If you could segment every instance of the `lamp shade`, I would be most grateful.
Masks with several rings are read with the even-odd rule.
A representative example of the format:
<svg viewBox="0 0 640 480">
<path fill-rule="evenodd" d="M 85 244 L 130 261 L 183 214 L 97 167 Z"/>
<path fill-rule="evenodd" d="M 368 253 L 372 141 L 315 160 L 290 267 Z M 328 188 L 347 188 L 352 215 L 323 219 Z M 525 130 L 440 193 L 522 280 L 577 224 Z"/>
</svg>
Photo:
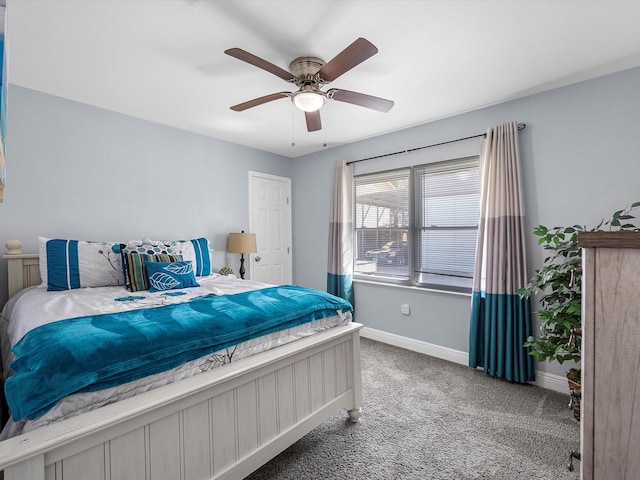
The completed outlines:
<svg viewBox="0 0 640 480">
<path fill-rule="evenodd" d="M 256 236 L 254 233 L 243 233 L 230 233 L 228 238 L 228 242 L 227 251 L 230 253 L 257 253 Z"/>
</svg>

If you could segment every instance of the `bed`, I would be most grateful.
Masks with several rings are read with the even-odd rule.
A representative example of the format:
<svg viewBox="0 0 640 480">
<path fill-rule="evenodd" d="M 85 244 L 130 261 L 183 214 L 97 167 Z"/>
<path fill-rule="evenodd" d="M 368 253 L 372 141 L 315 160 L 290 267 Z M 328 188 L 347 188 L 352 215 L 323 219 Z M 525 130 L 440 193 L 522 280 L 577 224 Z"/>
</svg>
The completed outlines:
<svg viewBox="0 0 640 480">
<path fill-rule="evenodd" d="M 359 337 L 360 325 L 352 321 L 348 308 L 320 318 L 315 313 L 312 320 L 265 330 L 233 346 L 227 345 L 190 360 L 192 367 L 175 367 L 172 381 L 145 381 L 165 374 L 158 371 L 129 381 L 137 386 L 123 395 L 120 385 L 97 390 L 119 392 L 107 399 L 64 403 L 75 396 L 94 398 L 97 394 L 90 386 L 85 393 L 73 393 L 53 402 L 49 399 L 42 404 L 19 400 L 19 382 L 6 379 L 7 396 L 13 400 L 13 415 L 26 403 L 31 406 L 9 421 L 2 434 L 7 438 L 0 442 L 0 466 L 5 479 L 56 480 L 125 479 L 241 479 L 271 459 L 339 410 L 347 410 L 349 421 L 358 422 L 361 412 Z M 302 293 L 294 286 L 271 286 L 211 274 L 197 276 L 197 286 L 154 292 L 133 292 L 120 285 L 50 292 L 51 298 L 71 293 L 74 305 L 88 291 L 106 291 L 105 298 L 114 300 L 112 309 L 125 310 L 134 318 L 191 308 L 198 312 L 207 310 L 202 302 L 239 302 L 257 295 L 297 296 Z M 9 242 L 7 254 L 9 298 L 6 310 L 17 309 L 22 296 L 33 302 L 48 290 L 41 287 L 43 254 L 21 254 L 18 244 Z M 87 328 L 116 314 L 110 311 L 92 316 L 82 311 Z M 6 344 L 3 353 L 4 370 L 21 363 L 15 358 L 5 358 Z M 58 381 L 45 383 L 42 391 L 48 393 L 58 387 Z M 47 326 L 66 323 L 46 318 L 37 321 Z M 180 257 L 176 263 L 159 261 L 157 266 L 181 264 Z M 69 336 L 49 333 L 51 339 Z M 33 333 L 16 334 L 23 340 Z M 283 332 L 285 340 L 271 338 Z M 54 277 L 48 268 L 48 283 Z M 134 305 L 131 310 L 122 306 L 127 303 Z M 201 368 L 203 363 L 218 368 Z M 71 410 L 79 405 L 81 414 Z M 234 303 L 232 312 L 240 310 Z"/>
</svg>

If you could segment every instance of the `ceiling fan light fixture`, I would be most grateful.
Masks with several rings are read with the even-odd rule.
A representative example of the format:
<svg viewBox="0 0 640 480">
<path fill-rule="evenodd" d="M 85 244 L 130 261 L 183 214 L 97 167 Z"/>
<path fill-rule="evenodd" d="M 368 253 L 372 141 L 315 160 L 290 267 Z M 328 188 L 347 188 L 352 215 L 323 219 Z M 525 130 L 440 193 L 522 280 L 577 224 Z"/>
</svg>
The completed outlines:
<svg viewBox="0 0 640 480">
<path fill-rule="evenodd" d="M 324 105 L 326 98 L 322 93 L 313 91 L 308 91 L 302 90 L 292 94 L 292 101 L 296 107 L 305 112 L 314 112 L 320 109 Z"/>
</svg>

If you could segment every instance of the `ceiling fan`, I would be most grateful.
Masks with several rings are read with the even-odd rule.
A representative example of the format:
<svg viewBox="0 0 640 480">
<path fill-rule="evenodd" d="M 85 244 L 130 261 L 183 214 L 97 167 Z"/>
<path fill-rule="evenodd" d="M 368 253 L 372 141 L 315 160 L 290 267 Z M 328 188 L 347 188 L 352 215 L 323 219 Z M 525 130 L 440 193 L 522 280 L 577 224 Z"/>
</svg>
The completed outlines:
<svg viewBox="0 0 640 480">
<path fill-rule="evenodd" d="M 377 53 L 378 49 L 366 39 L 359 38 L 328 62 L 316 57 L 300 57 L 293 60 L 289 66 L 290 72 L 239 48 L 233 48 L 225 50 L 226 54 L 253 65 L 296 85 L 299 89 L 294 92 L 280 92 L 271 94 L 241 103 L 230 108 L 235 111 L 241 111 L 273 101 L 281 98 L 290 97 L 295 106 L 305 112 L 307 128 L 309 132 L 320 130 L 322 127 L 319 109 L 323 106 L 327 99 L 348 103 L 383 112 L 388 112 L 394 105 L 393 101 L 352 91 L 334 88 L 324 91 L 321 88 Z"/>
</svg>

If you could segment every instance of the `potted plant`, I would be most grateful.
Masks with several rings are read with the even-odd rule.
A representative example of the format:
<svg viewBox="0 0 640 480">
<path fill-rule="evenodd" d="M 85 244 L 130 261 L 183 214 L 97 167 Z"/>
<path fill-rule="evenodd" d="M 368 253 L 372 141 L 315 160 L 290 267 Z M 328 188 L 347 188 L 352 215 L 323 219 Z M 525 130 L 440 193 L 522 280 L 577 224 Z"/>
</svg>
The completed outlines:
<svg viewBox="0 0 640 480">
<path fill-rule="evenodd" d="M 582 249 L 577 246 L 578 232 L 587 230 L 585 226 L 577 225 L 551 228 L 540 225 L 533 229 L 534 235 L 538 236 L 538 244 L 549 254 L 545 258 L 541 269 L 537 270 L 527 285 L 518 292 L 523 299 L 540 293 L 538 315 L 541 329 L 537 338 L 529 337 L 523 346 L 530 348 L 530 354 L 536 357 L 538 361 L 556 361 L 561 364 L 568 360 L 579 362 L 581 358 L 581 260 Z M 640 206 L 640 202 L 636 202 L 623 209 L 615 212 L 609 220 L 600 222 L 593 230 L 601 230 L 604 226 L 610 230 L 636 229 L 635 225 L 629 222 L 635 218 L 631 212 Z M 580 370 L 570 368 L 568 376 L 575 416 L 579 419 Z"/>
<path fill-rule="evenodd" d="M 229 267 L 225 266 L 220 269 L 218 273 L 221 275 L 227 276 L 230 275 L 234 275 L 234 274 L 233 270 Z"/>
</svg>

